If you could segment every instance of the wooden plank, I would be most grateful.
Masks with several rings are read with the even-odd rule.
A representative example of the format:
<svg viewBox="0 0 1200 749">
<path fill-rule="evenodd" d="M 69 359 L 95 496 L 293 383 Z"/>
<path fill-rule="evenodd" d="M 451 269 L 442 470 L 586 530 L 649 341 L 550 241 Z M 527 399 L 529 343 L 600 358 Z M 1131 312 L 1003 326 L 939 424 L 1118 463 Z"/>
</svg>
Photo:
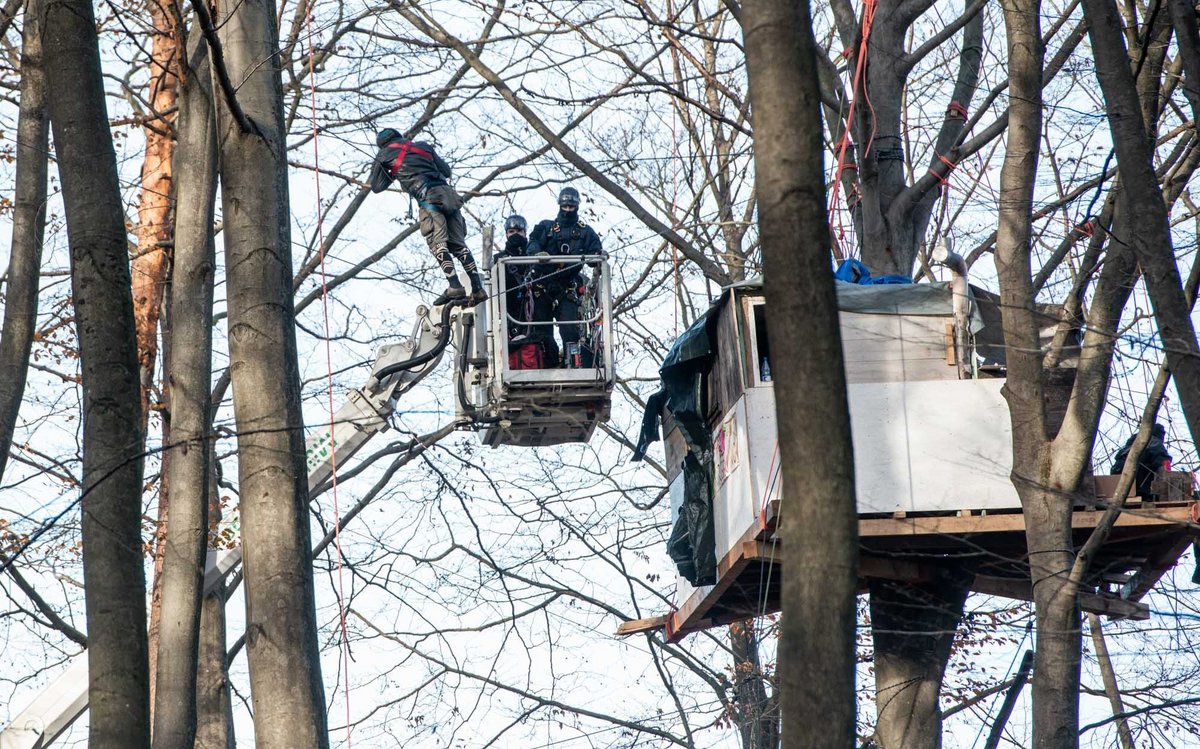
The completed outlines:
<svg viewBox="0 0 1200 749">
<path fill-rule="evenodd" d="M 956 365 L 956 355 L 954 337 L 954 326 L 952 322 L 946 322 L 944 329 L 945 361 L 946 365 Z"/>
<path fill-rule="evenodd" d="M 858 574 L 862 578 L 874 578 L 910 582 L 929 582 L 934 578 L 930 566 L 904 560 L 864 555 L 859 558 Z"/>
<path fill-rule="evenodd" d="M 956 516 L 912 516 L 901 518 L 888 517 L 859 519 L 859 537 L 958 535 L 985 533 L 1021 532 L 1025 530 L 1024 515 L 1019 512 L 982 515 Z M 1119 527 L 1187 524 L 1191 518 L 1190 504 L 1170 507 L 1159 506 L 1153 509 L 1133 509 L 1120 515 L 1115 524 Z M 1073 527 L 1077 529 L 1094 528 L 1103 516 L 1101 512 L 1078 510 L 1073 513 Z"/>
<path fill-rule="evenodd" d="M 708 376 L 710 405 L 714 408 L 719 417 L 723 417 L 736 402 L 741 395 L 744 388 L 743 376 L 744 360 L 749 345 L 741 336 L 738 321 L 738 305 L 731 302 L 720 311 L 717 327 L 716 355 L 712 370 Z"/>
<path fill-rule="evenodd" d="M 625 621 L 619 624 L 616 633 L 617 636 L 625 636 L 662 629 L 666 624 L 667 618 L 666 614 L 661 616 Z"/>
<path fill-rule="evenodd" d="M 1142 621 L 1149 619 L 1149 606 L 1137 601 L 1117 598 L 1088 592 L 1081 592 L 1078 597 L 1081 608 L 1085 611 L 1115 618 L 1124 618 Z M 1033 602 L 1032 587 L 1028 580 L 998 578 L 978 575 L 972 586 L 972 590 L 977 593 Z"/>
</svg>

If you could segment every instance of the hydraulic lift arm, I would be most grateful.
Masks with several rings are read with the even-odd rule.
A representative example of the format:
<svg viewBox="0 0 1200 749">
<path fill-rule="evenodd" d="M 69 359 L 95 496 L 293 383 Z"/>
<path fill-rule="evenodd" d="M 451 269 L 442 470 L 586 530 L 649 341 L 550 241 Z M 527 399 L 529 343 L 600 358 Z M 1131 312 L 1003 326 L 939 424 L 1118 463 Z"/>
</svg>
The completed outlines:
<svg viewBox="0 0 1200 749">
<path fill-rule="evenodd" d="M 431 309 L 421 305 L 411 338 L 403 342 L 382 347 L 377 353 L 370 377 L 362 389 L 352 390 L 330 424 L 313 433 L 307 442 L 306 453 L 310 498 L 333 474 L 335 459 L 342 466 L 375 435 L 387 429 L 398 400 L 435 369 L 451 339 L 452 321 L 459 313 L 460 301 Z M 49 746 L 81 716 L 88 706 L 88 666 L 86 650 L 72 658 L 66 671 L 41 692 L 0 734 L 0 749 L 42 749 Z M 204 576 L 204 594 L 208 594 L 241 564 L 241 548 L 209 552 Z"/>
</svg>

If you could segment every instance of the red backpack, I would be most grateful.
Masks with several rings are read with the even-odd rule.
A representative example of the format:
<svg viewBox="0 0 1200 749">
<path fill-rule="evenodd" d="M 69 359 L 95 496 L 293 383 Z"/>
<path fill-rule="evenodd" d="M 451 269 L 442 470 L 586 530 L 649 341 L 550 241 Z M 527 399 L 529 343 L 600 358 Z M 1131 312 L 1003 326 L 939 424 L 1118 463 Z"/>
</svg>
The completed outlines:
<svg viewBox="0 0 1200 749">
<path fill-rule="evenodd" d="M 510 350 L 508 366 L 511 370 L 540 369 L 545 368 L 543 345 L 539 342 L 527 342 L 518 345 Z"/>
</svg>

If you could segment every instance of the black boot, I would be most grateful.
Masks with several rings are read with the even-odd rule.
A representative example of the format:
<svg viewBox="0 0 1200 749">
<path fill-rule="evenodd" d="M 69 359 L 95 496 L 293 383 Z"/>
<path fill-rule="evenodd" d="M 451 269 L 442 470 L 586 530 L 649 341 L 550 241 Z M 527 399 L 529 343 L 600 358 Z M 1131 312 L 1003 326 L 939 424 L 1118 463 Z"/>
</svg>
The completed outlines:
<svg viewBox="0 0 1200 749">
<path fill-rule="evenodd" d="M 479 273 L 470 273 L 471 293 L 469 299 L 469 305 L 474 306 L 480 304 L 488 298 L 488 294 L 484 287 L 482 279 Z"/>
<path fill-rule="evenodd" d="M 466 298 L 466 291 L 457 277 L 449 278 L 449 285 L 446 291 L 434 300 L 433 305 L 439 307 L 453 300 Z"/>
</svg>

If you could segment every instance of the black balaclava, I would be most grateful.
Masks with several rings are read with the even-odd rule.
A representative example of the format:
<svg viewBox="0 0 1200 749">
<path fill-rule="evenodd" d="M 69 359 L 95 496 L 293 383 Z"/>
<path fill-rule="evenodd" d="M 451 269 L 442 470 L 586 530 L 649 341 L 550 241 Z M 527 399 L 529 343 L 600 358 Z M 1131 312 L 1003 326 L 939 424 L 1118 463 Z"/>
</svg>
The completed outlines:
<svg viewBox="0 0 1200 749">
<path fill-rule="evenodd" d="M 575 226 L 578 220 L 578 209 L 571 211 L 559 211 L 557 217 L 557 223 L 563 227 L 571 227 Z"/>
<path fill-rule="evenodd" d="M 512 234 L 506 238 L 505 250 L 511 254 L 524 255 L 528 244 L 527 238 L 520 234 Z"/>
</svg>

